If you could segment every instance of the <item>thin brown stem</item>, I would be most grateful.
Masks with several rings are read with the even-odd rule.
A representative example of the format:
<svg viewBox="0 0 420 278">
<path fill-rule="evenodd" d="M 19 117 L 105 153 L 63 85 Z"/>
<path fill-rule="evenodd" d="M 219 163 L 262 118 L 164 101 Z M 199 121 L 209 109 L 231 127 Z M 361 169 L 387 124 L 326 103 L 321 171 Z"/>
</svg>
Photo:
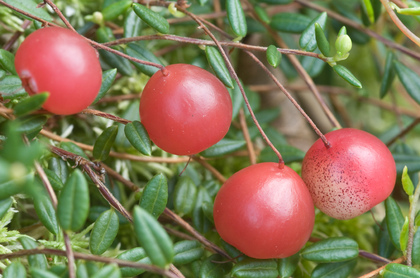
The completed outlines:
<svg viewBox="0 0 420 278">
<path fill-rule="evenodd" d="M 68 261 L 69 274 L 69 278 L 75 278 L 75 262 L 74 255 L 73 251 L 71 247 L 71 243 L 70 239 L 68 235 L 64 230 L 63 232 L 64 239 L 66 250 L 66 254 Z"/>
<path fill-rule="evenodd" d="M 3 48 L 5 50 L 10 50 L 13 45 L 23 33 L 22 31 L 16 31 L 12 36 L 5 44 Z M 24 30 L 28 28 L 32 22 L 29 20 L 25 20 L 22 25 L 22 29 Z"/>
<path fill-rule="evenodd" d="M 280 153 L 274 146 L 266 135 L 264 131 L 256 118 L 251 106 L 245 93 L 245 91 L 234 69 L 232 64 L 229 59 L 220 43 L 210 31 L 203 23 L 201 19 L 196 16 L 188 11 L 184 9 L 180 10 L 191 17 L 206 33 L 215 43 L 221 54 L 226 64 L 231 75 L 234 79 L 240 90 L 243 97 L 245 103 L 250 113 L 252 119 L 264 140 L 268 145 L 276 154 L 279 160 L 279 168 L 284 168 L 284 161 Z"/>
<path fill-rule="evenodd" d="M 89 114 L 105 118 L 119 123 L 124 124 L 124 125 L 132 122 L 132 121 L 124 119 L 114 115 L 97 110 L 93 109 L 85 109 L 80 113 L 83 114 Z"/>
<path fill-rule="evenodd" d="M 389 147 L 390 146 L 394 143 L 400 138 L 403 137 L 413 129 L 419 124 L 420 124 L 420 117 L 418 118 L 417 118 L 408 126 L 404 129 L 387 143 L 386 145 Z"/>
<path fill-rule="evenodd" d="M 67 27 L 68 28 L 73 31 L 76 32 L 76 31 L 70 23 L 65 17 L 55 4 L 50 0 L 44 0 L 44 3 L 46 3 L 50 6 L 63 22 Z"/>
<path fill-rule="evenodd" d="M 147 271 L 151 272 L 171 278 L 180 278 L 168 270 L 163 269 L 153 265 L 134 262 L 113 258 L 82 253 L 74 252 L 74 257 L 77 259 L 89 261 L 95 261 L 104 263 L 109 264 L 115 263 L 121 267 L 129 267 L 143 269 Z M 61 250 L 45 248 L 43 249 L 34 249 L 20 250 L 12 253 L 4 254 L 0 254 L 0 260 L 10 259 L 23 257 L 36 254 L 41 254 L 57 256 L 66 256 L 66 251 Z"/>
<path fill-rule="evenodd" d="M 245 114 L 243 110 L 243 108 L 241 108 L 239 112 L 239 118 L 240 124 L 244 138 L 246 142 L 246 144 L 248 151 L 249 155 L 249 159 L 251 164 L 252 165 L 257 163 L 257 160 L 253 143 L 250 137 L 248 127 L 246 121 Z"/>
</svg>

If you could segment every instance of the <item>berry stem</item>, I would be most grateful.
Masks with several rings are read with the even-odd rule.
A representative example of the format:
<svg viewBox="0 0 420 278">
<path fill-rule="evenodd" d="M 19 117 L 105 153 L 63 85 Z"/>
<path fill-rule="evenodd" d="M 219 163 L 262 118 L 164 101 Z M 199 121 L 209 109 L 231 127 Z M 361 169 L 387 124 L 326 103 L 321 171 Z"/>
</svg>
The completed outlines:
<svg viewBox="0 0 420 278">
<path fill-rule="evenodd" d="M 227 66 L 230 73 L 233 77 L 239 88 L 244 99 L 246 105 L 250 113 L 252 119 L 264 140 L 276 154 L 279 160 L 279 167 L 282 168 L 284 167 L 284 161 L 280 153 L 274 146 L 265 133 L 257 120 L 246 95 L 243 87 L 233 67 L 233 66 L 219 42 L 207 27 L 203 23 L 200 18 L 186 10 L 181 7 L 177 7 L 181 11 L 189 16 L 194 20 L 215 43 L 221 54 Z"/>
</svg>

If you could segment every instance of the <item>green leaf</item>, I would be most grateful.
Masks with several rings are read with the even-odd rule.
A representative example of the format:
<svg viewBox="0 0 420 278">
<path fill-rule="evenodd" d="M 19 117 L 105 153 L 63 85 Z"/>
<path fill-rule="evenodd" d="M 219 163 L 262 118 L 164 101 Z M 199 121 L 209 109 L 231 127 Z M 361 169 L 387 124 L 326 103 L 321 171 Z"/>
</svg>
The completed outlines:
<svg viewBox="0 0 420 278">
<path fill-rule="evenodd" d="M 131 249 L 124 252 L 120 254 L 116 257 L 118 259 L 131 261 L 139 263 L 148 264 L 152 264 L 144 249 L 139 247 L 138 247 Z M 131 277 L 136 276 L 142 274 L 146 270 L 139 268 L 121 267 L 120 269 L 123 277 Z"/>
<path fill-rule="evenodd" d="M 420 171 L 420 156 L 417 154 L 399 154 L 393 153 L 393 156 L 396 163 L 397 174 L 402 174 L 403 170 L 405 166 L 409 169 L 407 171 L 409 175 L 417 172 Z"/>
<path fill-rule="evenodd" d="M 124 130 L 126 136 L 131 145 L 142 154 L 150 156 L 151 154 L 151 142 L 148 134 L 146 130 L 142 124 L 138 121 L 133 121 L 133 122 L 126 124 Z"/>
<path fill-rule="evenodd" d="M 357 259 L 347 261 L 334 263 L 324 263 L 318 264 L 312 272 L 311 277 L 312 278 L 329 278 L 344 277 L 348 277 L 357 264 Z"/>
<path fill-rule="evenodd" d="M 246 36 L 247 32 L 247 25 L 244 11 L 241 5 L 241 4 L 240 0 L 226 0 L 226 9 L 228 20 L 233 31 L 236 36 L 242 38 Z"/>
<path fill-rule="evenodd" d="M 81 148 L 74 143 L 72 142 L 61 142 L 59 147 L 67 151 L 82 157 L 88 160 L 89 160 L 88 156 L 85 153 Z"/>
<path fill-rule="evenodd" d="M 133 37 L 140 36 L 142 28 L 142 22 L 141 18 L 137 16 L 137 15 L 131 7 L 127 12 L 125 17 L 124 24 L 124 38 L 129 38 Z"/>
<path fill-rule="evenodd" d="M 337 237 L 335 238 L 330 238 L 319 241 L 305 248 L 301 251 L 301 255 L 304 259 L 316 262 L 325 263 L 334 262 L 338 262 L 350 260 L 358 256 L 359 250 L 357 242 L 352 239 L 344 237 Z"/>
<path fill-rule="evenodd" d="M 330 46 L 329 42 L 326 37 L 323 28 L 318 24 L 320 23 L 315 23 L 315 34 L 317 45 L 322 54 L 327 57 L 330 56 Z"/>
<path fill-rule="evenodd" d="M 102 49 L 98 49 L 100 56 L 107 65 L 111 68 L 116 68 L 118 72 L 125 76 L 130 76 L 134 74 L 134 71 L 131 65 L 130 61 L 122 57 L 104 50 Z"/>
<path fill-rule="evenodd" d="M 5 2 L 32 15 L 36 16 L 40 18 L 50 22 L 53 20 L 49 13 L 48 13 L 46 9 L 40 8 L 38 8 L 38 4 L 40 3 L 34 0 L 6 0 L 3 2 Z"/>
<path fill-rule="evenodd" d="M 145 250 L 152 263 L 160 267 L 166 267 L 172 262 L 174 255 L 173 245 L 171 240 L 166 232 L 156 219 L 145 210 L 137 205 L 134 209 L 133 220 L 134 224 L 134 228 L 137 238 L 142 246 Z"/>
<path fill-rule="evenodd" d="M 67 163 L 61 159 L 59 158 L 53 157 L 49 160 L 48 165 L 48 169 L 54 173 L 59 179 L 62 183 L 58 185 L 61 187 L 58 189 L 61 189 L 64 185 L 67 179 L 69 174 L 68 172 Z M 45 171 L 47 175 L 48 175 L 48 171 Z"/>
<path fill-rule="evenodd" d="M 29 115 L 19 118 L 19 124 L 18 131 L 23 133 L 28 134 L 35 132 L 39 132 L 47 121 L 48 119 L 46 116 L 42 115 Z"/>
<path fill-rule="evenodd" d="M 362 3 L 362 7 L 367 16 L 369 23 L 374 23 L 375 21 L 375 17 L 374 10 L 372 5 L 371 0 L 363 0 Z"/>
<path fill-rule="evenodd" d="M 174 245 L 174 249 L 175 255 L 173 261 L 174 265 L 181 265 L 190 263 L 199 259 L 204 255 L 204 250 L 199 242 L 192 240 L 184 240 L 178 242 Z"/>
<path fill-rule="evenodd" d="M 420 271 L 412 267 L 407 266 L 401 264 L 391 263 L 386 265 L 385 269 L 381 272 L 382 277 L 387 278 L 419 278 L 420 276 Z"/>
<path fill-rule="evenodd" d="M 49 272 L 50 272 L 57 275 L 59 277 L 67 277 L 69 276 L 69 272 L 67 266 L 65 265 L 55 265 L 50 268 L 49 267 Z"/>
<path fill-rule="evenodd" d="M 362 85 L 360 81 L 345 67 L 341 65 L 336 65 L 334 66 L 333 67 L 334 71 L 341 77 L 351 85 L 357 88 L 362 88 Z"/>
<path fill-rule="evenodd" d="M 136 14 L 145 22 L 152 28 L 159 32 L 160 33 L 164 34 L 168 34 L 169 32 L 169 24 L 167 20 L 159 14 L 138 3 L 134 3 L 132 7 Z"/>
<path fill-rule="evenodd" d="M 302 33 L 311 22 L 311 20 L 308 16 L 301 14 L 293 13 L 289 13 L 285 12 L 287 13 L 278 13 L 272 17 L 270 24 L 270 25 L 274 30 L 282 32 L 295 33 L 297 34 Z"/>
<path fill-rule="evenodd" d="M 35 255 L 29 255 L 28 258 L 29 265 L 33 268 L 46 269 L 48 265 L 45 255 L 41 254 L 37 254 Z M 26 236 L 19 237 L 19 241 L 22 245 L 24 249 L 34 249 L 38 248 L 38 246 L 36 242 L 31 238 Z"/>
<path fill-rule="evenodd" d="M 408 170 L 406 165 L 403 170 L 402 178 L 402 182 L 403 188 L 406 193 L 408 196 L 412 196 L 414 192 L 414 186 L 409 175 L 408 174 Z"/>
<path fill-rule="evenodd" d="M 412 262 L 414 266 L 420 266 L 420 229 L 417 229 L 416 233 L 415 233 L 413 238 L 412 253 Z"/>
<path fill-rule="evenodd" d="M 194 226 L 199 232 L 204 233 L 205 233 L 211 229 L 212 225 L 211 221 L 207 218 L 204 212 L 203 207 L 203 203 L 208 202 L 212 202 L 212 199 L 206 189 L 202 186 L 201 185 L 198 189 L 197 196 L 194 209 L 193 210 L 192 218 Z"/>
<path fill-rule="evenodd" d="M 3 278 L 26 278 L 26 272 L 25 268 L 22 263 L 21 263 L 18 261 L 13 261 L 3 272 Z"/>
<path fill-rule="evenodd" d="M 278 269 L 280 278 L 286 278 L 291 277 L 296 270 L 299 262 L 300 260 L 300 255 L 301 254 L 297 253 L 296 254 L 286 258 L 280 259 L 278 262 Z"/>
<path fill-rule="evenodd" d="M 210 256 L 202 263 L 199 273 L 199 278 L 216 278 L 225 277 L 225 276 L 230 270 L 233 264 L 229 262 L 225 262 L 226 258 L 218 254 L 214 254 Z"/>
<path fill-rule="evenodd" d="M 145 61 L 152 62 L 163 66 L 163 64 L 151 51 L 144 47 L 143 47 L 137 43 L 129 43 L 126 48 L 125 51 L 129 56 Z M 132 62 L 133 65 L 143 73 L 149 76 L 151 76 L 159 70 L 159 68 L 153 66 L 145 65 L 140 63 L 134 62 Z"/>
<path fill-rule="evenodd" d="M 174 193 L 174 201 L 173 201 L 175 209 L 178 215 L 182 216 L 186 215 L 190 215 L 194 208 L 196 200 L 197 192 L 197 188 L 191 178 L 187 176 L 182 176 L 178 181 L 175 186 Z"/>
<path fill-rule="evenodd" d="M 387 226 L 390 237 L 395 247 L 399 250 L 401 250 L 400 239 L 402 228 L 404 224 L 404 217 L 399 206 L 395 200 L 391 197 L 388 197 L 385 202 L 386 216 Z"/>
<path fill-rule="evenodd" d="M 14 107 L 14 112 L 17 117 L 19 117 L 27 114 L 38 109 L 42 106 L 49 96 L 49 93 L 39 93 L 22 100 Z"/>
<path fill-rule="evenodd" d="M 387 54 L 384 71 L 382 78 L 382 80 L 379 94 L 381 98 L 386 97 L 385 96 L 388 92 L 395 77 L 394 61 L 395 59 L 393 52 L 389 51 Z"/>
<path fill-rule="evenodd" d="M 119 267 L 115 264 L 110 264 L 101 268 L 97 273 L 90 277 L 95 278 L 105 278 L 103 277 L 112 278 L 119 278 L 121 277 L 121 273 Z"/>
<path fill-rule="evenodd" d="M 273 260 L 263 260 L 249 259 L 245 259 L 234 265 L 233 270 L 232 268 L 231 275 L 234 277 L 251 277 L 270 278 L 274 278 L 278 277 L 277 261 Z"/>
<path fill-rule="evenodd" d="M 289 145 L 280 144 L 280 145 L 276 144 L 275 146 L 278 151 L 281 152 L 283 159 L 286 163 L 294 162 L 298 161 L 302 161 L 306 153 L 299 149 Z M 278 162 L 278 158 L 277 156 L 270 147 L 265 147 L 261 152 L 259 158 L 261 162 Z"/>
<path fill-rule="evenodd" d="M 17 73 L 14 64 L 14 55 L 8 51 L 3 49 L 0 49 L 0 66 L 6 71 L 10 73 L 16 75 Z"/>
<path fill-rule="evenodd" d="M 89 245 L 91 253 L 95 255 L 100 255 L 104 253 L 110 247 L 114 240 L 117 235 L 119 228 L 119 222 L 117 213 L 112 209 L 111 209 L 102 213 L 97 220 L 96 220 L 90 236 Z"/>
<path fill-rule="evenodd" d="M 314 51 L 317 47 L 317 41 L 315 35 L 315 23 L 318 23 L 322 29 L 324 29 L 326 24 L 327 16 L 327 14 L 328 13 L 324 12 L 320 14 L 315 18 L 314 18 L 302 33 L 299 40 L 299 44 L 302 49 L 308 51 Z"/>
<path fill-rule="evenodd" d="M 409 225 L 409 221 L 408 217 L 405 217 L 405 221 L 402 228 L 399 241 L 400 243 L 401 249 L 404 253 L 405 252 L 407 247 L 408 241 L 408 235 Z"/>
<path fill-rule="evenodd" d="M 31 277 L 34 278 L 59 278 L 59 276 L 45 269 L 33 268 L 31 270 Z"/>
<path fill-rule="evenodd" d="M 260 20 L 267 24 L 271 23 L 270 22 L 270 19 L 265 9 L 263 8 L 259 5 L 255 5 L 254 7 L 256 15 L 257 15 Z"/>
<path fill-rule="evenodd" d="M 205 157 L 213 157 L 222 156 L 231 153 L 240 149 L 247 144 L 244 140 L 223 139 L 217 143 L 209 148 L 200 153 Z"/>
<path fill-rule="evenodd" d="M 22 86 L 22 83 L 19 77 L 14 75 L 8 75 L 10 76 L 6 76 L 0 80 L 0 95 L 1 95 L 3 99 L 12 99 L 20 97 L 27 95 L 27 94 Z"/>
<path fill-rule="evenodd" d="M 102 13 L 104 20 L 108 21 L 116 19 L 119 15 L 123 14 L 132 4 L 132 1 L 130 0 L 122 0 L 113 3 L 102 10 Z"/>
<path fill-rule="evenodd" d="M 397 73 L 398 77 L 409 95 L 418 103 L 420 104 L 420 78 L 418 74 L 400 62 L 396 60 L 394 60 L 394 66 Z"/>
<path fill-rule="evenodd" d="M 221 54 L 217 48 L 212 46 L 206 46 L 205 50 L 207 59 L 211 67 L 215 73 L 218 78 L 223 82 L 225 86 L 229 88 L 233 88 L 234 87 L 230 74 L 223 58 Z"/>
<path fill-rule="evenodd" d="M 11 207 L 13 203 L 13 199 L 9 197 L 1 200 L 0 201 L 0 219 L 1 219 L 5 216 L 7 212 Z"/>
<path fill-rule="evenodd" d="M 139 203 L 140 207 L 141 207 L 157 219 L 164 210 L 166 206 L 168 199 L 168 186 L 166 177 L 162 174 L 158 174 L 151 179 L 146 185 L 144 189 Z"/>
<path fill-rule="evenodd" d="M 62 228 L 67 231 L 76 231 L 80 230 L 83 226 L 88 216 L 89 210 L 89 191 L 87 182 L 83 174 L 80 170 L 76 169 L 66 182 L 60 195 L 58 198 L 57 214 L 59 222 Z"/>
<path fill-rule="evenodd" d="M 34 206 L 37 216 L 38 214 L 39 219 L 44 226 L 54 235 L 58 235 L 59 231 L 59 226 L 57 221 L 56 212 L 51 200 L 49 196 L 45 190 L 42 190 L 42 194 L 38 194 L 34 195 Z"/>
<path fill-rule="evenodd" d="M 113 125 L 104 130 L 100 136 L 96 139 L 93 150 L 93 155 L 96 160 L 100 161 L 104 161 L 108 157 L 118 132 L 118 127 L 117 125 Z"/>
<path fill-rule="evenodd" d="M 269 4 L 276 5 L 288 4 L 292 2 L 294 0 L 258 0 L 261 2 Z"/>
<path fill-rule="evenodd" d="M 391 240 L 389 235 L 388 230 L 386 219 L 384 219 L 381 224 L 378 237 L 378 255 L 379 255 L 386 258 L 390 258 L 394 251 L 395 251 L 395 247 Z"/>
<path fill-rule="evenodd" d="M 314 57 L 306 56 L 304 56 L 300 58 L 301 62 L 301 63 L 304 68 L 311 77 L 316 77 L 320 75 L 326 64 L 324 61 Z"/>
<path fill-rule="evenodd" d="M 89 276 L 87 268 L 85 263 L 80 263 L 80 260 L 77 266 L 76 273 L 76 277 L 79 278 L 89 278 Z"/>
<path fill-rule="evenodd" d="M 98 94 L 92 104 L 94 104 L 98 102 L 105 94 L 110 88 L 112 85 L 116 77 L 117 73 L 117 69 L 115 67 L 114 69 L 110 69 L 103 72 L 102 75 L 102 82 L 101 87 Z"/>
<path fill-rule="evenodd" d="M 275 45 L 271 45 L 267 47 L 266 56 L 268 63 L 275 68 L 280 64 L 281 60 L 281 53 L 278 51 L 276 46 Z"/>
<path fill-rule="evenodd" d="M 420 211 L 418 211 L 416 217 L 415 216 L 415 220 L 414 223 L 415 221 L 415 226 L 420 226 Z"/>
</svg>

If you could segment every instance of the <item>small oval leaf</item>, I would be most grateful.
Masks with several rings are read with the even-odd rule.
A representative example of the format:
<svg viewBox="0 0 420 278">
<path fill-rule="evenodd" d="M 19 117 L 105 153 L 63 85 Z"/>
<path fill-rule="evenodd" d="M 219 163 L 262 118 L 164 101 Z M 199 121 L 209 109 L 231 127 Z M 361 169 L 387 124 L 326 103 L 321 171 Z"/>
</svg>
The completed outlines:
<svg viewBox="0 0 420 278">
<path fill-rule="evenodd" d="M 14 261 L 16 262 L 12 262 L 3 272 L 3 278 L 26 278 L 26 272 L 25 268 L 22 263 L 18 262 L 20 261 Z"/>
<path fill-rule="evenodd" d="M 206 46 L 205 50 L 207 59 L 211 67 L 215 73 L 218 78 L 229 88 L 234 88 L 230 74 L 227 68 L 224 60 L 218 49 L 212 46 Z"/>
<path fill-rule="evenodd" d="M 97 255 L 103 254 L 110 247 L 114 240 L 117 235 L 119 228 L 119 221 L 117 213 L 112 209 L 111 209 L 102 213 L 97 220 L 96 220 L 90 236 L 89 243 L 90 250 L 92 254 Z"/>
<path fill-rule="evenodd" d="M 144 47 L 143 47 L 137 43 L 129 43 L 126 48 L 125 50 L 126 54 L 130 55 L 130 56 L 138 59 L 141 60 L 155 63 L 163 66 L 163 64 L 151 51 Z M 132 62 L 133 65 L 143 73 L 149 76 L 151 76 L 159 70 L 159 68 L 135 62 Z"/>
<path fill-rule="evenodd" d="M 401 248 L 402 251 L 405 252 L 407 247 L 408 239 L 409 222 L 408 217 L 405 217 L 405 221 L 402 228 L 400 236 L 400 240 L 399 240 Z"/>
<path fill-rule="evenodd" d="M 225 262 L 226 258 L 218 254 L 214 254 L 210 256 L 202 263 L 200 269 L 198 278 L 216 278 L 225 277 L 225 276 L 231 269 L 232 265 L 233 264 L 229 262 Z"/>
<path fill-rule="evenodd" d="M 246 36 L 247 32 L 247 25 L 244 11 L 241 5 L 241 4 L 240 0 L 226 0 L 226 8 L 228 20 L 232 29 L 236 36 L 242 38 Z"/>
<path fill-rule="evenodd" d="M 215 157 L 220 156 L 231 153 L 240 149 L 247 144 L 244 140 L 223 139 L 217 143 L 209 148 L 202 152 L 200 153 L 205 157 Z"/>
<path fill-rule="evenodd" d="M 307 260 L 323 263 L 332 262 L 338 262 L 350 260 L 358 256 L 359 250 L 357 242 L 352 239 L 344 237 L 336 237 L 322 240 L 315 243 L 305 248 L 301 252 L 301 257 Z"/>
<path fill-rule="evenodd" d="M 162 174 L 158 174 L 151 179 L 146 185 L 144 189 L 139 203 L 140 207 L 141 207 L 157 219 L 164 210 L 166 206 L 168 198 L 168 186 L 166 177 Z"/>
<path fill-rule="evenodd" d="M 101 87 L 98 94 L 92 104 L 94 104 L 98 102 L 105 94 L 110 88 L 112 85 L 116 77 L 117 73 L 117 69 L 113 68 L 115 69 L 110 69 L 103 72 L 102 75 L 102 82 Z"/>
<path fill-rule="evenodd" d="M 420 266 L 420 229 L 417 229 L 416 233 L 414 235 L 412 249 L 412 262 L 414 266 Z"/>
<path fill-rule="evenodd" d="M 113 125 L 104 130 L 100 136 L 99 136 L 95 142 L 93 150 L 93 156 L 94 156 L 96 160 L 102 161 L 106 159 L 109 155 L 111 148 L 113 145 L 118 132 L 118 127 L 117 125 Z"/>
<path fill-rule="evenodd" d="M 378 240 L 378 255 L 379 255 L 386 258 L 390 258 L 394 251 L 395 251 L 395 247 L 391 240 L 389 235 L 387 226 L 386 219 L 384 219 L 381 224 L 381 227 L 379 231 Z"/>
<path fill-rule="evenodd" d="M 146 155 L 150 156 L 151 154 L 151 142 L 148 134 L 146 130 L 142 124 L 138 121 L 133 121 L 133 122 L 126 124 L 125 128 L 124 129 L 125 134 L 128 140 L 134 148 L 143 154 Z"/>
<path fill-rule="evenodd" d="M 17 74 L 14 63 L 14 55 L 10 52 L 6 50 L 2 49 L 0 49 L 0 66 L 6 71 L 10 73 L 15 75 Z"/>
<path fill-rule="evenodd" d="M 204 250 L 199 242 L 191 240 L 183 240 L 185 241 L 180 241 L 175 244 L 174 247 L 175 257 L 174 255 L 173 263 L 176 265 L 188 264 L 201 258 L 204 254 Z"/>
<path fill-rule="evenodd" d="M 296 270 L 299 262 L 300 260 L 300 255 L 301 254 L 297 253 L 296 254 L 286 258 L 280 259 L 278 263 L 278 269 L 280 278 L 286 278 L 291 277 Z"/>
<path fill-rule="evenodd" d="M 393 81 L 395 77 L 394 62 L 395 57 L 394 56 L 393 52 L 389 51 L 386 58 L 385 66 L 380 89 L 380 94 L 379 92 L 380 98 L 386 97 L 385 96 L 389 90 Z"/>
<path fill-rule="evenodd" d="M 41 254 L 37 254 L 35 255 L 30 255 L 28 256 L 28 260 L 30 267 L 35 268 L 43 269 L 47 269 L 48 264 L 45 255 Z M 24 249 L 34 249 L 38 248 L 38 246 L 36 242 L 31 238 L 26 236 L 19 237 L 19 241 L 22 245 Z"/>
<path fill-rule="evenodd" d="M 134 209 L 133 220 L 134 228 L 137 238 L 142 246 L 145 250 L 152 263 L 160 267 L 166 267 L 172 262 L 174 255 L 173 245 L 171 240 L 166 232 L 156 219 L 145 210 L 137 205 Z"/>
<path fill-rule="evenodd" d="M 83 226 L 88 216 L 89 210 L 89 191 L 87 182 L 83 174 L 80 170 L 76 169 L 73 173 L 68 179 L 65 184 L 58 199 L 57 214 L 59 222 L 62 228 L 67 231 L 76 231 L 80 230 Z"/>
<path fill-rule="evenodd" d="M 317 45 L 319 49 L 324 56 L 330 56 L 330 46 L 329 42 L 326 37 L 323 28 L 318 24 L 320 23 L 315 23 L 315 34 Z"/>
<path fill-rule="evenodd" d="M 45 194 L 38 194 L 34 195 L 34 206 L 36 213 L 38 216 L 41 222 L 52 234 L 57 235 L 59 232 L 59 227 L 56 215 L 56 212 L 49 196 L 48 196 L 45 191 Z"/>
<path fill-rule="evenodd" d="M 110 278 L 120 278 L 121 276 L 120 270 L 118 266 L 115 264 L 111 264 L 103 267 L 96 273 L 92 276 L 90 277 L 95 278 L 105 278 L 103 277 Z"/>
<path fill-rule="evenodd" d="M 27 95 L 27 94 L 22 86 L 22 83 L 19 77 L 14 75 L 9 75 L 0 79 L 0 90 L 2 98 L 7 100 L 8 99 L 13 99 Z"/>
<path fill-rule="evenodd" d="M 408 169 L 406 165 L 403 170 L 402 178 L 402 182 L 403 188 L 406 193 L 408 196 L 412 196 L 414 192 L 414 186 L 412 181 L 409 175 L 408 174 Z"/>
<path fill-rule="evenodd" d="M 278 13 L 272 17 L 270 24 L 271 27 L 277 31 L 290 33 L 294 33 L 298 34 L 303 32 L 310 23 L 311 19 L 305 15 L 294 13 Z"/>
<path fill-rule="evenodd" d="M 315 23 L 318 23 L 321 28 L 324 29 L 326 24 L 327 17 L 327 13 L 323 12 L 313 19 L 302 33 L 299 40 L 299 44 L 302 49 L 308 51 L 314 51 L 317 47 L 317 41 L 315 35 Z"/>
<path fill-rule="evenodd" d="M 211 228 L 212 227 L 212 223 L 210 221 L 206 216 L 203 210 L 203 203 L 208 202 L 212 202 L 212 199 L 207 191 L 205 187 L 201 186 L 198 189 L 197 196 L 194 209 L 193 210 L 192 218 L 194 226 L 199 232 L 204 233 L 208 232 Z"/>
<path fill-rule="evenodd" d="M 117 258 L 118 259 L 126 260 L 145 264 L 152 264 L 144 249 L 139 247 L 138 247 L 131 249 L 124 252 L 118 255 Z M 139 268 L 121 267 L 120 269 L 123 277 L 131 277 L 136 276 L 142 274 L 146 270 Z"/>
<path fill-rule="evenodd" d="M 159 32 L 160 33 L 165 34 L 169 33 L 169 24 L 167 20 L 159 14 L 138 3 L 134 3 L 132 7 L 136 14 L 145 22 L 152 28 Z"/>
<path fill-rule="evenodd" d="M 234 265 L 234 266 L 231 272 L 232 276 L 237 277 L 257 277 L 274 278 L 278 277 L 277 261 L 273 260 L 263 260 L 249 259 L 245 259 Z"/>
<path fill-rule="evenodd" d="M 2 219 L 11 207 L 13 203 L 13 199 L 10 197 L 0 200 L 0 219 Z"/>
<path fill-rule="evenodd" d="M 346 81 L 353 86 L 357 88 L 362 88 L 362 84 L 361 83 L 347 68 L 341 65 L 337 65 L 333 66 L 333 68 L 336 73 Z"/>
<path fill-rule="evenodd" d="M 275 68 L 280 64 L 282 55 L 281 54 L 277 49 L 277 47 L 273 45 L 271 45 L 267 47 L 266 56 L 268 63 Z"/>
<path fill-rule="evenodd" d="M 385 202 L 386 216 L 387 226 L 388 230 L 391 240 L 396 248 L 401 251 L 400 239 L 401 231 L 404 224 L 404 217 L 399 206 L 396 202 L 392 197 L 388 197 Z"/>
<path fill-rule="evenodd" d="M 142 22 L 141 18 L 137 16 L 137 15 L 131 7 L 127 12 L 125 17 L 124 24 L 124 36 L 125 38 L 129 38 L 133 37 L 140 36 L 142 28 Z"/>
<path fill-rule="evenodd" d="M 174 193 L 174 204 L 175 210 L 178 215 L 182 216 L 186 215 L 190 215 L 194 208 L 196 200 L 197 192 L 197 188 L 191 178 L 187 176 L 182 176 L 178 181 L 175 186 Z"/>
<path fill-rule="evenodd" d="M 385 269 L 381 272 L 383 278 L 419 278 L 420 276 L 420 271 L 412 267 L 407 266 L 401 264 L 391 263 L 387 265 L 386 265 Z"/>
<path fill-rule="evenodd" d="M 420 104 L 420 76 L 415 72 L 400 62 L 396 60 L 394 60 L 394 65 L 399 79 L 403 85 L 407 92 L 416 102 Z"/>
<path fill-rule="evenodd" d="M 123 14 L 132 4 L 132 1 L 130 0 L 122 0 L 113 3 L 102 10 L 102 13 L 104 20 L 108 20 L 107 21 L 116 19 L 119 15 Z"/>
<path fill-rule="evenodd" d="M 318 264 L 312 272 L 311 277 L 312 278 L 329 278 L 344 277 L 348 277 L 357 264 L 357 259 L 347 261 L 334 263 L 324 263 Z"/>
<path fill-rule="evenodd" d="M 14 112 L 17 117 L 19 117 L 27 114 L 40 108 L 42 105 L 47 99 L 49 95 L 49 93 L 40 93 L 29 97 L 19 102 L 14 108 Z"/>
</svg>

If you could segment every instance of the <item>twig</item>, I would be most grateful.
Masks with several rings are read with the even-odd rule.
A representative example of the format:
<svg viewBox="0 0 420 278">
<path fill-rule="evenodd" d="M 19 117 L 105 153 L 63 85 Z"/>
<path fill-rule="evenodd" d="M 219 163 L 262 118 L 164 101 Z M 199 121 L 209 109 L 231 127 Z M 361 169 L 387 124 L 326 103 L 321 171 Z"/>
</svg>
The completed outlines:
<svg viewBox="0 0 420 278">
<path fill-rule="evenodd" d="M 113 258 L 75 252 L 74 253 L 74 257 L 77 259 L 91 261 L 95 261 L 110 264 L 114 263 L 122 267 L 129 267 L 143 269 L 147 271 L 155 273 L 171 278 L 180 278 L 168 270 L 163 269 L 153 265 L 134 262 Z M 41 254 L 57 256 L 66 256 L 65 251 L 61 250 L 45 248 L 43 249 L 34 249 L 20 250 L 12 253 L 4 254 L 0 254 L 0 260 L 12 259 L 36 254 Z"/>
<path fill-rule="evenodd" d="M 376 276 L 387 266 L 385 265 L 381 267 L 377 269 L 376 269 L 369 273 L 361 276 L 358 278 L 371 278 Z M 389 263 L 401 263 L 405 261 L 404 257 L 401 257 L 397 259 Z"/>
<path fill-rule="evenodd" d="M 76 31 L 70 23 L 65 17 L 55 4 L 50 0 L 44 0 L 44 4 L 47 3 L 54 11 L 60 18 L 67 27 L 68 28 L 75 32 L 77 32 Z"/>
<path fill-rule="evenodd" d="M 400 138 L 404 136 L 417 126 L 419 123 L 420 125 L 420 117 L 418 118 L 417 118 L 408 126 L 404 129 L 387 143 L 386 145 L 389 147 L 390 146 L 394 143 Z"/>
<path fill-rule="evenodd" d="M 64 230 L 63 233 L 66 250 L 66 255 L 68 259 L 69 277 L 70 278 L 75 278 L 75 271 L 74 266 L 75 268 L 75 262 L 74 255 L 73 251 L 71 247 L 71 243 L 70 239 L 68 235 Z"/>
<path fill-rule="evenodd" d="M 254 147 L 251 139 L 249 133 L 243 108 L 241 108 L 239 112 L 239 116 L 240 124 L 244 138 L 245 139 L 249 155 L 249 159 L 251 164 L 252 165 L 257 163 L 257 160 Z"/>
<path fill-rule="evenodd" d="M 114 115 L 97 110 L 93 109 L 85 109 L 81 112 L 79 113 L 84 114 L 89 114 L 105 118 L 119 123 L 124 124 L 124 125 L 132 122 L 132 121 L 124 119 Z"/>
</svg>

